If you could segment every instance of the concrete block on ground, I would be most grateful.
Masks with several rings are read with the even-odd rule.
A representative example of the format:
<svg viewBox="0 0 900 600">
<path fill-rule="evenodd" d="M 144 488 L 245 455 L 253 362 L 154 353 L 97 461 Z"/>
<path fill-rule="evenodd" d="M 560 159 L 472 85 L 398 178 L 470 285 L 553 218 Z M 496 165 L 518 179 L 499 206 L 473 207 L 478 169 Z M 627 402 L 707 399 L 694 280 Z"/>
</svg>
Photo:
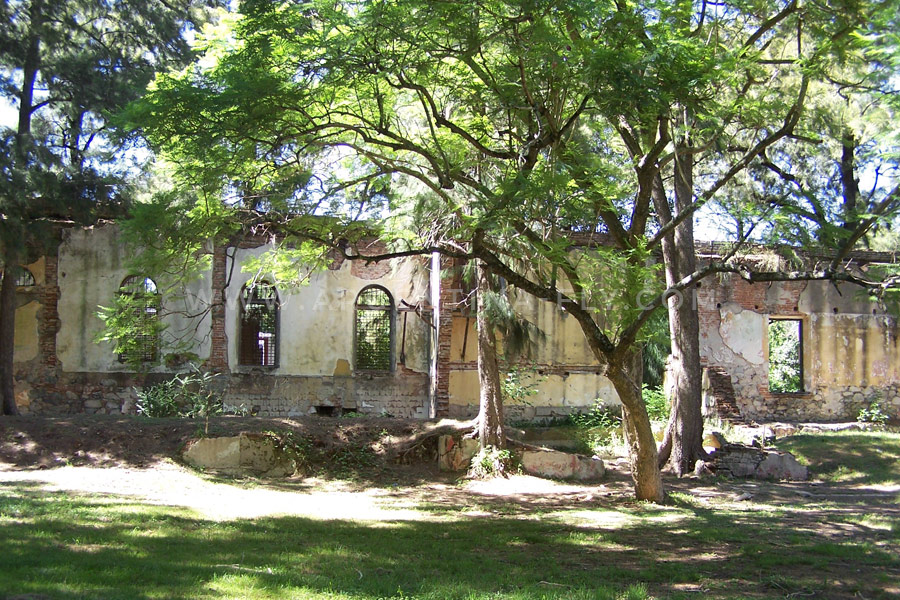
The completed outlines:
<svg viewBox="0 0 900 600">
<path fill-rule="evenodd" d="M 601 459 L 550 450 L 544 451 L 534 451 L 528 450 L 522 453 L 521 463 L 523 470 L 529 474 L 541 477 L 547 477 L 563 479 L 588 480 L 601 479 L 605 474 L 605 467 Z"/>
<path fill-rule="evenodd" d="M 800 464 L 792 454 L 786 453 L 769 452 L 757 468 L 754 477 L 760 479 L 768 479 L 798 481 L 804 481 L 808 479 L 808 468 Z"/>
<path fill-rule="evenodd" d="M 451 435 L 444 435 L 439 437 L 438 442 L 438 455 L 439 469 L 442 471 L 463 471 L 467 470 L 473 457 L 479 452 L 479 444 L 478 440 Z"/>
<path fill-rule="evenodd" d="M 228 475 L 248 475 L 270 477 L 285 477 L 294 473 L 294 463 L 279 450 L 270 438 L 262 434 L 242 434 L 238 436 L 196 439 L 189 443 L 183 453 L 184 460 L 193 467 L 212 470 Z"/>
</svg>

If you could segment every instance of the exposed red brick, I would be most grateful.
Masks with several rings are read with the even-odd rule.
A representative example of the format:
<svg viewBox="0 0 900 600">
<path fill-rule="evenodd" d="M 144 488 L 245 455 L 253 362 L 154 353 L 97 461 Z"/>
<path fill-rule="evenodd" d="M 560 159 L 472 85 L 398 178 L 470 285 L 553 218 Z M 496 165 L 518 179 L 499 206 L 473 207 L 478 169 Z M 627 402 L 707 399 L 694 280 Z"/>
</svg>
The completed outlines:
<svg viewBox="0 0 900 600">
<path fill-rule="evenodd" d="M 213 298 L 213 305 L 211 309 L 211 338 L 210 355 L 206 362 L 207 367 L 212 371 L 221 372 L 229 372 L 227 348 L 225 289 L 227 279 L 226 266 L 227 261 L 226 246 L 217 245 L 214 250 L 213 258 L 211 282 Z"/>
</svg>

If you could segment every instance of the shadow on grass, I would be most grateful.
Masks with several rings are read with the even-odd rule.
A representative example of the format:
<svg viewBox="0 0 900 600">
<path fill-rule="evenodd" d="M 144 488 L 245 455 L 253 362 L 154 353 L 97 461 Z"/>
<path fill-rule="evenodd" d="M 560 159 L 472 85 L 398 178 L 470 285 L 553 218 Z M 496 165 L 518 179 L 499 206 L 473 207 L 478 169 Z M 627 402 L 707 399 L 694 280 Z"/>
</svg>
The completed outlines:
<svg viewBox="0 0 900 600">
<path fill-rule="evenodd" d="M 900 482 L 900 434 L 887 432 L 834 432 L 826 434 L 799 434 L 778 440 L 777 445 L 779 449 L 789 451 L 809 465 L 811 477 L 850 485 L 863 484 L 896 483 Z"/>
<path fill-rule="evenodd" d="M 53 598 L 319 598 L 465 600 L 505 598 L 546 599 L 689 598 L 770 598 L 812 594 L 819 598 L 891 598 L 890 582 L 900 581 L 900 560 L 896 553 L 898 530 L 872 528 L 824 507 L 811 508 L 798 517 L 772 512 L 704 509 L 684 500 L 675 508 L 634 507 L 604 508 L 538 517 L 526 514 L 384 522 L 325 521 L 293 517 L 216 522 L 199 519 L 184 510 L 138 504 L 124 499 L 99 500 L 35 490 L 19 484 L 0 489 L 0 592 L 7 594 L 38 594 Z M 818 522 L 852 523 L 857 532 L 849 536 L 818 532 L 812 525 Z"/>
</svg>

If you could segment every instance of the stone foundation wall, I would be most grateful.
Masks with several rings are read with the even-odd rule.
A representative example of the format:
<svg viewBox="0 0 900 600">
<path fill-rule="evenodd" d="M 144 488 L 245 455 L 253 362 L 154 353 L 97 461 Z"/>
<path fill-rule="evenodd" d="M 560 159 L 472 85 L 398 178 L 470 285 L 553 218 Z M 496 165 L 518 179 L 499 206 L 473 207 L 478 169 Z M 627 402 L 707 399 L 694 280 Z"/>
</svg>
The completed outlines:
<svg viewBox="0 0 900 600">
<path fill-rule="evenodd" d="M 503 409 L 504 413 L 504 419 L 507 423 L 526 422 L 543 422 L 558 418 L 563 418 L 571 414 L 579 414 L 589 410 L 591 406 L 550 406 L 520 405 L 505 405 Z M 451 404 L 449 408 L 449 418 L 461 420 L 476 418 L 479 408 L 477 404 Z"/>
<path fill-rule="evenodd" d="M 264 373 L 254 374 L 236 374 L 228 378 L 224 393 L 225 403 L 230 406 L 243 407 L 261 416 L 278 417 L 292 417 L 315 414 L 317 409 L 337 413 L 350 410 L 370 415 L 388 415 L 404 418 L 427 418 L 429 380 L 427 374 L 410 374 L 404 373 L 380 376 L 330 377 L 271 376 Z"/>
<path fill-rule="evenodd" d="M 744 413 L 748 416 L 759 420 L 814 421 L 855 421 L 861 409 L 869 407 L 872 402 L 877 401 L 895 419 L 900 419 L 900 386 L 895 385 L 887 386 L 852 386 L 841 389 L 831 389 L 820 392 L 807 394 L 773 394 L 766 398 L 754 398 L 744 399 Z"/>
<path fill-rule="evenodd" d="M 158 374 L 145 375 L 110 373 L 61 373 L 53 371 L 43 373 L 36 371 L 27 376 L 19 373 L 16 378 L 16 401 L 20 413 L 24 415 L 47 415 L 54 416 L 76 414 L 135 414 L 137 397 L 135 389 L 161 381 L 163 377 Z"/>
<path fill-rule="evenodd" d="M 334 413 L 350 410 L 373 415 L 389 415 L 406 418 L 426 418 L 428 402 L 428 376 L 424 374 L 403 374 L 374 377 L 317 377 L 273 376 L 263 373 L 220 375 L 214 383 L 226 406 L 269 417 L 292 417 L 316 413 L 316 407 L 330 407 Z M 16 383 L 17 406 L 23 415 L 115 414 L 136 414 L 137 390 L 168 379 L 172 374 L 72 373 L 46 372 L 39 375 L 20 373 Z"/>
</svg>

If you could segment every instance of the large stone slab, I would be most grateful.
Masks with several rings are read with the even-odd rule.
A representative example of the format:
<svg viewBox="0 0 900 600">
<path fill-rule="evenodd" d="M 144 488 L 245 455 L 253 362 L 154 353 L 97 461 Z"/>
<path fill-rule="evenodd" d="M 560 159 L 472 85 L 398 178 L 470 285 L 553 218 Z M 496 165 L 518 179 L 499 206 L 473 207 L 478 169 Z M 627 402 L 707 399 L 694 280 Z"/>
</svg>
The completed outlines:
<svg viewBox="0 0 900 600">
<path fill-rule="evenodd" d="M 189 442 L 183 453 L 184 460 L 193 467 L 215 471 L 223 474 L 240 476 L 247 475 L 270 477 L 285 477 L 294 473 L 294 463 L 274 443 L 272 439 L 262 434 L 243 433 L 238 436 L 196 439 Z"/>
<path fill-rule="evenodd" d="M 768 452 L 765 458 L 758 466 L 753 476 L 759 479 L 770 479 L 783 480 L 804 481 L 808 479 L 808 468 L 800 464 L 792 454 L 786 452 L 782 453 L 776 452 Z"/>
<path fill-rule="evenodd" d="M 766 449 L 756 446 L 748 446 L 740 444 L 726 443 L 711 453 L 711 462 L 706 464 L 711 465 L 717 474 L 743 478 L 750 477 L 758 479 L 801 481 L 808 480 L 808 468 L 800 464 L 793 455 L 788 452 L 782 452 Z"/>
<path fill-rule="evenodd" d="M 605 474 L 605 469 L 602 459 L 550 450 L 538 451 L 526 450 L 522 455 L 521 464 L 524 471 L 529 474 L 541 477 L 546 477 L 562 479 L 593 480 L 602 478 Z"/>
</svg>

